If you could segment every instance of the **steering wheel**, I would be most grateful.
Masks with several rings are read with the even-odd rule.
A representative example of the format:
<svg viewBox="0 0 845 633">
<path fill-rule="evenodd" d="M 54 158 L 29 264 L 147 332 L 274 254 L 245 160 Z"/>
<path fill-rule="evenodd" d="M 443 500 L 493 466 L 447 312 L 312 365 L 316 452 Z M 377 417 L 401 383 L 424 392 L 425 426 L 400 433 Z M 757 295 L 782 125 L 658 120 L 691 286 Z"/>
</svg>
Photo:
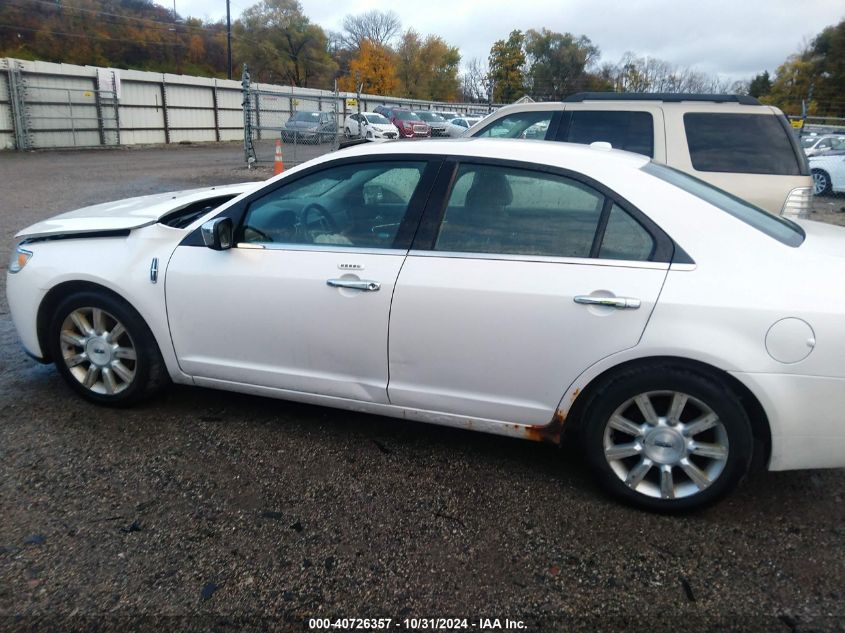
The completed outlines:
<svg viewBox="0 0 845 633">
<path fill-rule="evenodd" d="M 311 232 L 311 226 L 312 222 L 309 216 L 314 215 L 318 216 L 312 221 L 316 224 L 327 233 L 339 233 L 339 229 L 335 220 L 326 208 L 318 203 L 314 202 L 307 205 L 301 212 L 299 224 L 307 231 Z"/>
<path fill-rule="evenodd" d="M 256 242 L 260 241 L 267 242 L 274 242 L 273 238 L 263 231 L 250 226 L 244 226 L 244 237 L 247 242 Z M 259 239 L 253 239 L 256 235 Z"/>
</svg>

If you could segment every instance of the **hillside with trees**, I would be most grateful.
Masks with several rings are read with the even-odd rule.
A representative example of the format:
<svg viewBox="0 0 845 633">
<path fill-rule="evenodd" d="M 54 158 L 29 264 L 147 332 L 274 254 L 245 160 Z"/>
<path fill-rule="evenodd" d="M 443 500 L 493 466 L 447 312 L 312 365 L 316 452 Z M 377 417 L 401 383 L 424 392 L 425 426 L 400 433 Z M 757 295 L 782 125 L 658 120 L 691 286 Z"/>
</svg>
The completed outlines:
<svg viewBox="0 0 845 633">
<path fill-rule="evenodd" d="M 330 32 L 310 20 L 297 0 L 261 0 L 233 18 L 232 31 L 234 73 L 237 78 L 244 63 L 248 64 L 254 81 L 310 87 L 353 91 L 360 86 L 364 92 L 433 100 L 508 103 L 526 95 L 536 100 L 557 100 L 580 90 L 611 90 L 621 92 L 734 92 L 753 95 L 792 114 L 799 114 L 805 101 L 810 115 L 845 116 L 845 20 L 822 31 L 801 50 L 788 57 L 771 75 L 767 69 L 745 81 L 732 81 L 630 51 L 615 63 L 602 59 L 600 50 L 587 35 L 555 32 L 545 28 L 514 31 L 492 44 L 488 58 L 462 60 L 458 47 L 435 34 L 422 34 L 403 25 L 397 12 L 374 10 L 344 17 L 341 32 Z M 226 22 L 186 18 L 148 0 L 5 0 L 0 5 L 0 56 L 220 77 L 227 74 Z"/>
</svg>

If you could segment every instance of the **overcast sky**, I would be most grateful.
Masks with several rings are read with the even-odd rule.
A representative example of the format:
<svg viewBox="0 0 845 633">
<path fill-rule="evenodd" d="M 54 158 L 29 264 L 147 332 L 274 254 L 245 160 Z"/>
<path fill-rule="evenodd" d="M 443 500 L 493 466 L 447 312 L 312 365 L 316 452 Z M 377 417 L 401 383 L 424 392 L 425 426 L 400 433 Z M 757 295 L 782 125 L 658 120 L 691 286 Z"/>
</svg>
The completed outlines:
<svg viewBox="0 0 845 633">
<path fill-rule="evenodd" d="M 547 28 L 555 31 L 586 35 L 600 48 L 602 61 L 616 62 L 627 51 L 659 58 L 679 66 L 685 66 L 731 79 L 746 79 L 763 70 L 773 73 L 783 60 L 826 26 L 836 24 L 845 17 L 842 0 L 504 0 L 430 0 L 395 2 L 372 0 L 301 0 L 305 15 L 325 29 L 339 31 L 343 17 L 373 9 L 395 9 L 400 15 L 404 28 L 412 27 L 422 34 L 434 34 L 459 47 L 464 61 L 476 57 L 486 60 L 493 41 L 506 38 L 512 29 Z M 176 10 L 182 16 L 225 18 L 225 0 L 176 0 Z M 255 2 L 251 0 L 232 0 L 232 20 Z"/>
</svg>

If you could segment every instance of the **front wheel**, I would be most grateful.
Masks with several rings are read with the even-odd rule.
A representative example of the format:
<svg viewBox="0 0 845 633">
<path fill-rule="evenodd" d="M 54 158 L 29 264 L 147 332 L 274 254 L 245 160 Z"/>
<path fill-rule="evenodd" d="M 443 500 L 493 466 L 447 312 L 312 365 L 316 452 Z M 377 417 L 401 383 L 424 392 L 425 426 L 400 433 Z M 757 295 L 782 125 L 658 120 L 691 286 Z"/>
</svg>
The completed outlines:
<svg viewBox="0 0 845 633">
<path fill-rule="evenodd" d="M 819 169 L 812 169 L 813 187 L 813 194 L 818 196 L 830 194 L 832 187 L 831 179 L 828 173 Z"/>
<path fill-rule="evenodd" d="M 598 391 L 587 408 L 582 442 L 587 459 L 602 486 L 610 493 L 633 505 L 649 510 L 666 511 L 688 510 L 715 502 L 733 489 L 747 473 L 751 463 L 753 440 L 749 419 L 741 403 L 728 384 L 713 376 L 684 368 L 656 367 L 631 370 L 614 378 Z"/>
<path fill-rule="evenodd" d="M 50 324 L 48 343 L 52 357 L 59 372 L 72 389 L 85 398 L 95 403 L 116 406 L 125 406 L 149 397 L 168 382 L 167 373 L 156 342 L 147 325 L 134 309 L 122 300 L 105 292 L 85 291 L 72 294 L 58 304 Z"/>
</svg>

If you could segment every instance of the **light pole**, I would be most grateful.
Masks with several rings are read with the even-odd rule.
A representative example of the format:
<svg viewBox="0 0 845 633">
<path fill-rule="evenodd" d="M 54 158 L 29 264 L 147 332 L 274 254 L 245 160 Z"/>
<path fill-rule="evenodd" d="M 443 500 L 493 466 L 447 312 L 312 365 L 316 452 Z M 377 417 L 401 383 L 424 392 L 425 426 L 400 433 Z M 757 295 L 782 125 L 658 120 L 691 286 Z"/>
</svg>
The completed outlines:
<svg viewBox="0 0 845 633">
<path fill-rule="evenodd" d="M 226 0 L 227 24 L 227 75 L 228 79 L 232 79 L 232 56 L 231 33 L 230 4 L 230 0 Z"/>
</svg>

